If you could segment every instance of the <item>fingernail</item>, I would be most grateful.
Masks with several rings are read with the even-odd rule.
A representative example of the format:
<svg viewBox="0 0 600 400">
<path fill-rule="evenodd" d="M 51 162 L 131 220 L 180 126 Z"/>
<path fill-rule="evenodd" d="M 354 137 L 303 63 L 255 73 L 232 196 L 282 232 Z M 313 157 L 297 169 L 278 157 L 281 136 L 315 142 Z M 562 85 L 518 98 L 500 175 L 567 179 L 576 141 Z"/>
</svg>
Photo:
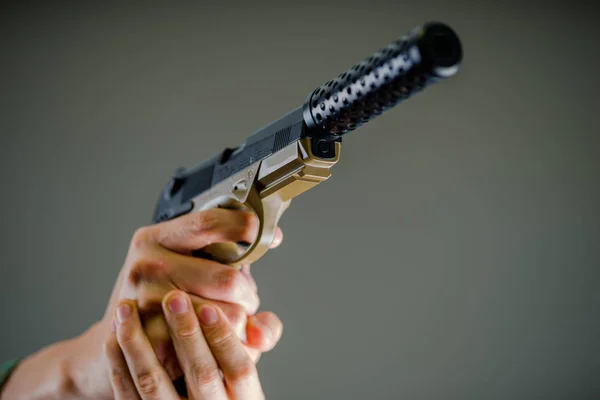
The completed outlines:
<svg viewBox="0 0 600 400">
<path fill-rule="evenodd" d="M 123 304 L 118 307 L 116 311 L 117 317 L 119 323 L 123 323 L 126 319 L 130 317 L 132 312 L 131 307 L 127 304 Z"/>
<path fill-rule="evenodd" d="M 178 294 L 178 295 L 173 296 L 169 301 L 168 305 L 171 312 L 175 314 L 180 314 L 184 313 L 188 311 L 188 303 L 186 298 L 182 295 Z"/>
<path fill-rule="evenodd" d="M 207 325 L 211 325 L 217 322 L 218 318 L 216 311 L 213 307 L 209 306 L 202 306 L 199 313 L 199 318 L 202 324 Z"/>
</svg>

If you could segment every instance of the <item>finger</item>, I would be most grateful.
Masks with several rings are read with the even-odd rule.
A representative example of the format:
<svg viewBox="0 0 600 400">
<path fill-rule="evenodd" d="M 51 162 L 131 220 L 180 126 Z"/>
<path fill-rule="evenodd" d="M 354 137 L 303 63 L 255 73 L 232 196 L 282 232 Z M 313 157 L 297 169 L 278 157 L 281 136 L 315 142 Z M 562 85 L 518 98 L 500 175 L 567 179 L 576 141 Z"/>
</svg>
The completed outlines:
<svg viewBox="0 0 600 400">
<path fill-rule="evenodd" d="M 122 295 L 138 298 L 140 308 L 145 313 L 149 311 L 162 312 L 160 306 L 163 298 L 170 290 L 177 289 L 208 299 L 238 304 L 244 307 L 248 314 L 254 314 L 259 307 L 260 299 L 251 282 L 244 273 L 237 269 L 214 261 L 187 256 L 172 252 L 162 248 L 157 248 L 150 251 L 146 251 L 145 255 L 132 262 L 127 275 L 131 289 Z"/>
<path fill-rule="evenodd" d="M 131 266 L 129 276 L 130 282 L 136 287 L 135 293 L 143 310 L 148 311 L 160 303 L 168 291 L 178 288 L 188 293 L 213 300 L 242 305 L 248 314 L 254 314 L 259 306 L 260 300 L 251 282 L 242 272 L 235 268 L 210 260 L 201 259 L 171 252 L 165 249 L 156 249 L 144 258 L 138 260 Z"/>
<path fill-rule="evenodd" d="M 124 356 L 138 393 L 143 400 L 167 399 L 174 400 L 179 398 L 166 371 L 161 366 L 153 351 L 151 346 L 143 331 L 135 303 L 131 300 L 123 300 L 118 305 L 115 312 L 117 321 L 117 340 Z"/>
<path fill-rule="evenodd" d="M 203 304 L 207 302 L 211 302 L 223 310 L 229 322 L 234 328 L 238 336 L 242 341 L 246 341 L 246 334 L 247 314 L 243 307 L 235 304 L 211 300 L 188 294 L 193 304 Z M 170 335 L 168 327 L 163 314 L 150 313 L 152 314 L 142 316 L 144 330 L 153 345 L 154 351 L 160 350 L 159 347 L 155 347 L 154 343 L 164 342 L 166 340 L 170 340 Z M 160 304 L 168 292 L 166 292 L 159 303 Z M 163 362 L 159 355 L 159 361 Z"/>
<path fill-rule="evenodd" d="M 247 315 L 244 309 L 238 305 L 234 304 L 216 301 L 213 301 L 196 296 L 188 294 L 192 302 L 193 309 L 196 310 L 199 305 L 210 303 L 220 308 L 224 313 L 230 325 L 231 325 L 235 332 L 242 342 L 246 342 L 246 337 Z"/>
<path fill-rule="evenodd" d="M 257 364 L 261 358 L 262 352 L 259 350 L 251 348 L 246 345 L 244 346 L 246 350 L 246 351 L 254 363 Z"/>
<path fill-rule="evenodd" d="M 248 280 L 251 286 L 256 293 L 258 289 L 256 282 L 253 277 L 250 270 L 250 265 L 243 265 L 240 270 L 242 273 Z"/>
<path fill-rule="evenodd" d="M 254 315 L 248 317 L 246 332 L 246 345 L 251 348 L 265 352 L 272 350 L 277 345 L 282 335 L 283 325 L 280 319 L 272 312 L 261 312 L 261 313 Z"/>
<path fill-rule="evenodd" d="M 231 397 L 237 400 L 262 398 L 262 390 L 255 364 L 249 356 L 244 346 L 234 333 L 221 310 L 207 303 L 199 309 L 198 313 L 204 335 L 216 360 L 222 371 L 227 386 L 227 390 Z"/>
<path fill-rule="evenodd" d="M 171 380 L 173 381 L 179 378 L 183 375 L 166 323 L 162 315 L 160 316 L 154 316 L 146 320 L 144 324 L 144 329 L 158 360 L 167 372 Z M 245 344 L 246 351 L 254 363 L 257 364 L 261 357 L 263 350 L 257 349 Z M 257 344 L 255 338 L 252 344 L 260 349 L 262 341 Z M 242 328 L 246 333 L 246 324 Z M 214 302 L 217 306 L 222 307 L 219 303 Z M 239 335 L 238 328 L 236 328 L 236 334 Z M 198 303 L 194 300 L 192 300 L 194 304 Z M 232 320 L 229 316 L 227 320 Z"/>
<path fill-rule="evenodd" d="M 162 337 L 170 337 L 168 331 L 162 312 L 161 302 L 169 292 L 177 288 L 173 286 L 150 283 L 139 286 L 137 293 L 138 308 L 143 318 L 144 328 L 148 334 L 150 332 L 146 326 L 151 326 L 154 332 L 163 333 Z M 230 322 L 235 328 L 241 338 L 245 338 L 246 314 L 247 310 L 239 304 L 214 300 L 188 293 L 193 302 L 199 301 L 202 302 L 212 302 L 221 308 L 227 316 Z M 254 311 L 254 307 L 249 311 Z"/>
<path fill-rule="evenodd" d="M 116 335 L 113 331 L 107 340 L 104 344 L 104 352 L 109 370 L 109 377 L 115 400 L 136 400 L 140 399 L 135 385 L 130 375 L 126 361 L 119 346 Z"/>
<path fill-rule="evenodd" d="M 180 367 L 168 327 L 163 314 L 162 313 L 143 317 L 143 328 L 157 358 L 173 381 L 184 374 Z M 247 316 L 243 308 L 237 305 L 228 303 L 212 301 L 191 295 L 189 295 L 193 305 L 210 302 L 221 308 L 240 339 L 244 342 L 246 341 L 246 332 Z M 259 358 L 252 354 L 254 360 Z"/>
<path fill-rule="evenodd" d="M 148 316 L 143 319 L 143 328 L 155 354 L 160 363 L 168 374 L 172 381 L 182 376 L 183 372 L 180 367 L 177 358 L 165 319 L 162 314 Z"/>
<path fill-rule="evenodd" d="M 174 344 L 178 359 L 185 376 L 189 393 L 193 399 L 208 399 L 212 400 L 227 399 L 227 393 L 220 374 L 219 367 L 213 356 L 201 330 L 189 297 L 181 291 L 173 291 L 166 296 L 163 302 L 163 309 Z"/>
<path fill-rule="evenodd" d="M 144 320 L 144 330 L 159 361 L 163 366 L 173 381 L 183 375 L 183 371 L 181 370 L 166 322 L 163 315 L 156 315 Z M 229 303 L 211 302 L 221 308 L 225 313 L 232 326 L 235 326 L 236 333 L 244 343 L 245 342 L 247 327 L 245 322 L 242 326 L 242 320 L 246 321 L 247 317 L 243 311 L 234 305 L 232 310 L 225 311 L 230 305 Z M 257 363 L 260 359 L 262 352 L 259 348 L 263 348 L 261 339 L 253 339 L 251 345 L 245 345 L 247 351 L 253 362 Z M 195 309 L 197 304 L 209 302 L 205 299 L 196 300 L 191 296 Z M 233 312 L 242 314 L 241 318 L 231 316 Z M 240 334 L 240 328 L 244 333 Z M 230 321 L 240 321 L 235 323 Z M 256 348 L 251 347 L 256 346 Z"/>
<path fill-rule="evenodd" d="M 236 259 L 242 257 L 249 249 L 251 243 L 247 242 L 242 243 L 238 242 L 232 246 L 223 247 L 223 244 L 216 243 L 207 245 L 200 250 L 192 253 L 193 256 L 212 260 L 227 259 Z M 281 230 L 278 226 L 275 231 L 269 248 L 273 249 L 279 246 L 284 238 Z M 257 239 L 253 239 L 254 242 Z"/>
<path fill-rule="evenodd" d="M 233 242 L 253 243 L 258 233 L 259 222 L 257 216 L 252 212 L 219 208 L 213 208 L 203 211 L 195 212 L 155 225 L 151 231 L 153 239 L 162 246 L 171 250 L 185 254 L 189 254 L 193 251 L 214 243 Z"/>
<path fill-rule="evenodd" d="M 275 234 L 274 239 L 270 247 L 271 249 L 276 248 L 280 246 L 283 240 L 283 234 L 282 230 L 278 227 L 277 226 Z"/>
</svg>

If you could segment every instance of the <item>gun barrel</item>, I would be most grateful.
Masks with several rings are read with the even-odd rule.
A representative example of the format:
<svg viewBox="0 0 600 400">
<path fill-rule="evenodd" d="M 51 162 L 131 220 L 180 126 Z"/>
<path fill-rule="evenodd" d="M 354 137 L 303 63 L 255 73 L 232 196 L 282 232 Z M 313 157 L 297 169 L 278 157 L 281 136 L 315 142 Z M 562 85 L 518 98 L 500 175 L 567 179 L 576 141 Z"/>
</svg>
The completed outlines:
<svg viewBox="0 0 600 400">
<path fill-rule="evenodd" d="M 369 121 L 430 85 L 455 74 L 462 60 L 462 47 L 457 34 L 447 25 L 437 22 L 429 22 L 413 29 L 406 35 L 395 41 L 326 83 L 316 88 L 307 98 L 303 107 L 303 116 L 308 132 L 307 136 L 326 139 L 336 139 Z"/>
</svg>

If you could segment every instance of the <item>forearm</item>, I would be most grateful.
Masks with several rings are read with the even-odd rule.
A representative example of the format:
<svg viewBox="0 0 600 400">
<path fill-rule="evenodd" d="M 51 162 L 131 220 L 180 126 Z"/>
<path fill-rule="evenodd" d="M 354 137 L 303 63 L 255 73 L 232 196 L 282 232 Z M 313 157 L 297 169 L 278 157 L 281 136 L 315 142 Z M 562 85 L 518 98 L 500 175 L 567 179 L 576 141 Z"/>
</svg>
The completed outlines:
<svg viewBox="0 0 600 400">
<path fill-rule="evenodd" d="M 112 393 L 102 361 L 103 356 L 101 346 L 93 345 L 106 328 L 100 323 L 96 323 L 81 335 L 75 338 L 59 342 L 48 346 L 22 360 L 13 371 L 4 385 L 0 390 L 0 400 L 17 400 L 24 399 L 31 400 L 76 399 L 81 400 L 88 399 L 101 400 L 113 398 L 107 393 Z"/>
<path fill-rule="evenodd" d="M 71 375 L 71 361 L 76 343 L 76 339 L 57 343 L 46 347 L 20 361 L 11 374 L 0 392 L 0 398 L 13 400 L 24 399 L 38 400 L 45 399 L 69 399 L 78 397 Z"/>
</svg>

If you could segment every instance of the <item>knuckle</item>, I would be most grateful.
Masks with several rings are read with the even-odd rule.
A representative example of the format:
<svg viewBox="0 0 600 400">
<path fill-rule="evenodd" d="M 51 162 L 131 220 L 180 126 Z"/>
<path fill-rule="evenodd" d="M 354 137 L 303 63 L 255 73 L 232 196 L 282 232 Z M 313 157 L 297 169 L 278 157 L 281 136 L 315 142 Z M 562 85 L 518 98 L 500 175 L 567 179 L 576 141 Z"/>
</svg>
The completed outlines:
<svg viewBox="0 0 600 400">
<path fill-rule="evenodd" d="M 241 232 L 241 238 L 248 243 L 252 243 L 256 238 L 256 234 L 258 226 L 258 222 L 257 218 L 253 212 L 244 212 L 242 215 L 242 225 L 240 226 Z"/>
<path fill-rule="evenodd" d="M 123 325 L 118 331 L 118 342 L 120 346 L 123 351 L 129 351 L 133 346 L 134 348 L 137 340 L 138 333 L 135 329 L 127 325 Z"/>
<path fill-rule="evenodd" d="M 132 248 L 137 249 L 141 248 L 146 242 L 149 237 L 150 233 L 150 229 L 148 226 L 144 226 L 137 229 L 136 230 L 132 236 L 131 245 Z"/>
<path fill-rule="evenodd" d="M 253 301 L 250 306 L 250 314 L 255 314 L 258 310 L 260 306 L 260 302 L 261 302 L 260 298 L 257 294 L 253 299 Z"/>
<path fill-rule="evenodd" d="M 113 354 L 115 342 L 112 335 L 110 336 L 109 336 L 105 339 L 104 340 L 102 344 L 103 352 L 107 357 Z"/>
<path fill-rule="evenodd" d="M 240 271 L 233 268 L 228 268 L 220 272 L 217 276 L 216 283 L 219 289 L 232 297 L 242 288 L 245 283 L 245 278 Z"/>
<path fill-rule="evenodd" d="M 246 315 L 245 311 L 242 307 L 238 305 L 233 304 L 228 307 L 226 314 L 232 326 L 236 326 L 239 324 L 245 323 L 247 318 Z"/>
<path fill-rule="evenodd" d="M 111 369 L 110 373 L 110 377 L 112 384 L 117 392 L 126 392 L 130 390 L 127 383 L 127 378 L 124 372 L 120 370 L 115 369 Z"/>
<path fill-rule="evenodd" d="M 177 335 L 180 339 L 187 340 L 194 339 L 198 337 L 200 333 L 200 329 L 198 325 L 193 323 L 190 321 L 179 321 L 176 329 Z"/>
<path fill-rule="evenodd" d="M 103 352 L 105 357 L 109 362 L 111 364 L 113 364 L 113 360 L 118 356 L 119 348 L 119 344 L 115 336 L 112 335 L 105 339 L 102 345 Z"/>
<path fill-rule="evenodd" d="M 144 278 L 153 277 L 159 277 L 164 275 L 168 268 L 166 260 L 159 258 L 153 258 L 146 256 L 137 256 L 130 264 L 129 278 L 132 283 L 139 284 Z"/>
<path fill-rule="evenodd" d="M 249 359 L 235 365 L 233 368 L 231 368 L 228 374 L 228 379 L 232 385 L 239 386 L 243 386 L 251 381 L 251 380 L 256 373 L 256 368 L 255 364 Z"/>
<path fill-rule="evenodd" d="M 220 219 L 218 213 L 213 209 L 203 211 L 199 212 L 191 219 L 190 225 L 190 229 L 193 234 L 200 235 L 205 234 L 209 234 L 213 233 L 217 231 L 220 224 Z"/>
<path fill-rule="evenodd" d="M 221 351 L 225 351 L 229 348 L 233 346 L 234 332 L 228 328 L 226 324 L 221 324 L 211 332 L 206 332 L 205 334 L 207 339 L 212 347 Z"/>
<path fill-rule="evenodd" d="M 221 378 L 219 373 L 217 369 L 205 363 L 198 362 L 192 367 L 191 371 L 191 375 L 192 380 L 197 387 L 205 387 L 215 385 L 219 382 Z"/>
<path fill-rule="evenodd" d="M 141 394 L 153 397 L 157 396 L 159 391 L 160 378 L 157 373 L 149 372 L 140 374 L 136 377 L 137 383 Z"/>
</svg>

